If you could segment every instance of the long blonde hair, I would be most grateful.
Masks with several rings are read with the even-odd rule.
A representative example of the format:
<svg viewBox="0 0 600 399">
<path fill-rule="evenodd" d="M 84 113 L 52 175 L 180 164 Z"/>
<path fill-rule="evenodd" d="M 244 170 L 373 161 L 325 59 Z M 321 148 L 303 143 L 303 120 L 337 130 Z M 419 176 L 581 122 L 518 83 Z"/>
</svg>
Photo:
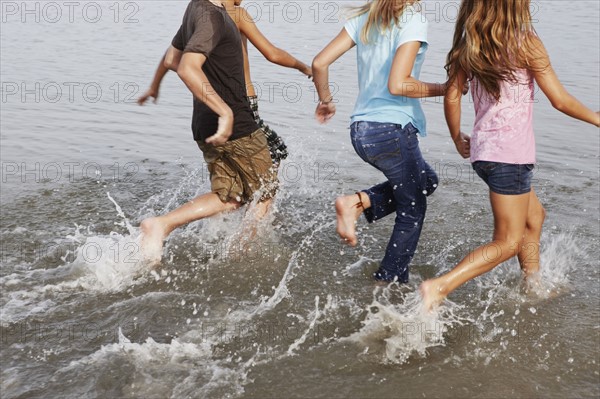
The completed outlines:
<svg viewBox="0 0 600 399">
<path fill-rule="evenodd" d="M 454 80 L 460 69 L 464 70 L 469 78 L 476 78 L 487 92 L 499 102 L 500 96 L 500 82 L 505 81 L 516 83 L 515 70 L 523 68 L 532 69 L 527 60 L 527 55 L 532 53 L 533 45 L 532 40 L 535 35 L 530 12 L 530 0 L 463 0 L 459 12 L 455 30 L 452 48 L 447 56 L 446 67 L 450 80 Z"/>
<path fill-rule="evenodd" d="M 368 18 L 361 32 L 360 40 L 366 44 L 370 42 L 371 33 L 373 29 L 378 29 L 379 32 L 384 32 L 389 29 L 392 25 L 400 22 L 399 20 L 407 6 L 413 5 L 419 2 L 419 0 L 369 0 L 365 5 L 358 7 L 351 8 L 351 17 L 356 17 L 368 13 Z"/>
</svg>

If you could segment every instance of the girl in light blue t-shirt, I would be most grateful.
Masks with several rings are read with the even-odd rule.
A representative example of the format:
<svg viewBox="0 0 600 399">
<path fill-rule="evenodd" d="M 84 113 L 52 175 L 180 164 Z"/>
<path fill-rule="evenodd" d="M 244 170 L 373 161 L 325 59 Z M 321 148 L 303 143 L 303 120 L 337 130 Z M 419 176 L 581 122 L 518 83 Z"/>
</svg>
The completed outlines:
<svg viewBox="0 0 600 399">
<path fill-rule="evenodd" d="M 359 95 L 351 119 L 351 139 L 356 152 L 362 159 L 382 172 L 388 180 L 383 183 L 349 196 L 338 197 L 336 204 L 338 234 L 352 246 L 358 244 L 354 225 L 362 212 L 370 223 L 395 211 L 396 215 L 395 225 L 382 262 L 374 276 L 377 280 L 407 282 L 409 265 L 418 243 L 427 206 L 426 197 L 434 191 L 438 182 L 437 176 L 421 155 L 417 135 L 426 136 L 426 124 L 419 98 L 444 95 L 446 84 L 420 82 L 419 77 L 427 46 L 427 20 L 419 11 L 419 1 L 374 0 L 357 9 L 338 36 L 319 53 L 313 62 L 314 80 L 320 100 L 315 113 L 318 122 L 325 123 L 336 113 L 329 87 L 329 66 L 350 49 L 357 46 Z"/>
</svg>

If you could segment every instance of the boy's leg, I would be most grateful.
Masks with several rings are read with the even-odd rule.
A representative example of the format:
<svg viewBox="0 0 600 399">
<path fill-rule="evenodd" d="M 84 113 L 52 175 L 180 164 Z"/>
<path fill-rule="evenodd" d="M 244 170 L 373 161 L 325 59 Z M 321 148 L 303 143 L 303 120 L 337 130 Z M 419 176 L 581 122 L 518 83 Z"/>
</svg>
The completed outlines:
<svg viewBox="0 0 600 399">
<path fill-rule="evenodd" d="M 530 193 L 518 195 L 502 195 L 490 191 L 490 197 L 494 218 L 494 232 L 493 241 L 477 248 L 468 255 L 451 271 L 437 278 L 425 281 L 421 287 L 425 309 L 429 310 L 441 302 L 447 295 L 466 282 L 489 271 L 501 263 L 516 255 L 519 251 L 525 233 L 527 216 L 529 211 Z"/>
<path fill-rule="evenodd" d="M 265 133 L 260 129 L 249 136 L 237 140 L 232 145 L 232 150 L 228 158 L 229 164 L 238 176 L 243 187 L 243 197 L 245 201 L 257 200 L 250 205 L 244 221 L 244 241 L 251 241 L 255 236 L 258 222 L 267 214 L 278 187 L 277 172 L 277 166 L 273 162 L 268 149 Z"/>
<path fill-rule="evenodd" d="M 240 207 L 240 203 L 235 201 L 223 202 L 216 193 L 209 193 L 197 197 L 189 202 L 174 210 L 162 216 L 145 219 L 141 224 L 142 238 L 142 250 L 146 257 L 154 259 L 161 256 L 162 252 L 163 242 L 166 238 L 173 230 L 190 222 L 212 216 L 222 212 L 234 210 Z"/>
<path fill-rule="evenodd" d="M 542 228 L 545 218 L 545 210 L 538 198 L 533 189 L 530 193 L 529 205 L 524 239 L 518 257 L 521 268 L 525 274 L 526 278 L 536 275 L 539 270 L 540 254 L 540 245 Z"/>
<path fill-rule="evenodd" d="M 232 167 L 225 154 L 233 144 L 229 142 L 222 146 L 216 147 L 201 142 L 197 142 L 203 154 L 210 174 L 211 186 L 211 192 L 198 197 L 165 215 L 144 220 L 141 225 L 142 237 L 141 245 L 144 257 L 152 263 L 160 259 L 162 255 L 163 242 L 173 230 L 190 222 L 215 215 L 222 212 L 236 209 L 240 207 L 244 188 L 240 177 Z"/>
<path fill-rule="evenodd" d="M 259 220 L 265 217 L 265 216 L 268 212 L 270 208 L 272 203 L 272 199 L 267 199 L 269 200 L 261 201 L 259 202 L 251 206 L 251 207 L 248 211 L 247 216 L 250 216 L 252 219 Z"/>
</svg>

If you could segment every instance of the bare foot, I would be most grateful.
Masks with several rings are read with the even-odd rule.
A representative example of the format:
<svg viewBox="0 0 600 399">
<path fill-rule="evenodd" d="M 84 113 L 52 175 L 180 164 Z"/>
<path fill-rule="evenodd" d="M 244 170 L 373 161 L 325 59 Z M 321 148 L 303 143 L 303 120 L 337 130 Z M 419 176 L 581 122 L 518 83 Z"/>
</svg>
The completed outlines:
<svg viewBox="0 0 600 399">
<path fill-rule="evenodd" d="M 240 244 L 245 245 L 255 240 L 260 231 L 261 225 L 269 211 L 272 203 L 272 199 L 264 201 L 250 204 L 242 222 L 242 228 L 235 238 L 239 241 Z"/>
<path fill-rule="evenodd" d="M 427 280 L 421 284 L 420 288 L 420 292 L 423 300 L 423 309 L 427 312 L 431 312 L 437 308 L 443 301 L 445 297 L 441 292 L 440 287 L 431 280 Z"/>
<path fill-rule="evenodd" d="M 537 292 L 541 291 L 542 287 L 541 274 L 540 276 L 539 270 L 538 272 L 530 273 L 531 274 L 525 273 L 524 277 L 524 281 L 525 287 L 526 292 L 531 292 L 529 291 Z"/>
<path fill-rule="evenodd" d="M 141 254 L 143 259 L 153 265 L 159 263 L 162 257 L 163 243 L 167 236 L 167 229 L 158 217 L 154 217 L 143 220 L 140 227 L 142 233 L 141 244 Z"/>
<path fill-rule="evenodd" d="M 359 203 L 359 197 L 355 194 L 347 196 L 338 197 L 335 204 L 337 217 L 337 231 L 340 237 L 346 241 L 350 246 L 357 246 L 356 227 L 356 222 L 363 211 L 364 210 L 362 206 L 357 206 Z"/>
</svg>

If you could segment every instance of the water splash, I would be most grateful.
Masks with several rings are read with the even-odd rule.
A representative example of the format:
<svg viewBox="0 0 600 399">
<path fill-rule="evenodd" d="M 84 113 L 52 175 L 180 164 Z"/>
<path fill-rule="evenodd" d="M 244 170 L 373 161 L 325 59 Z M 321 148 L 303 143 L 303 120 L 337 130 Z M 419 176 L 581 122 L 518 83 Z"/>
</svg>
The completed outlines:
<svg viewBox="0 0 600 399">
<path fill-rule="evenodd" d="M 429 348 L 446 345 L 444 333 L 450 328 L 463 325 L 470 320 L 461 314 L 462 307 L 448 300 L 437 312 L 427 312 L 423 311 L 421 298 L 419 292 L 397 293 L 394 284 L 384 288 L 380 287 L 374 288 L 373 301 L 366 309 L 367 313 L 361 329 L 344 339 L 364 347 L 364 353 L 374 352 L 380 361 L 387 363 L 402 364 L 408 361 L 414 355 L 425 357 Z"/>
<path fill-rule="evenodd" d="M 113 203 L 116 209 L 118 216 L 122 218 L 123 219 L 123 223 L 126 227 L 129 232 L 130 235 L 134 235 L 137 233 L 137 229 L 133 228 L 128 219 L 125 215 L 118 203 L 112 198 L 109 192 L 106 192 L 107 196 L 109 200 Z"/>
<path fill-rule="evenodd" d="M 306 341 L 311 330 L 313 330 L 318 320 L 321 315 L 319 308 L 319 296 L 315 296 L 315 307 L 314 314 L 310 323 L 308 327 L 303 334 L 290 345 L 287 351 L 287 355 L 293 355 L 296 350 Z M 329 301 L 332 299 L 329 297 Z"/>
</svg>

